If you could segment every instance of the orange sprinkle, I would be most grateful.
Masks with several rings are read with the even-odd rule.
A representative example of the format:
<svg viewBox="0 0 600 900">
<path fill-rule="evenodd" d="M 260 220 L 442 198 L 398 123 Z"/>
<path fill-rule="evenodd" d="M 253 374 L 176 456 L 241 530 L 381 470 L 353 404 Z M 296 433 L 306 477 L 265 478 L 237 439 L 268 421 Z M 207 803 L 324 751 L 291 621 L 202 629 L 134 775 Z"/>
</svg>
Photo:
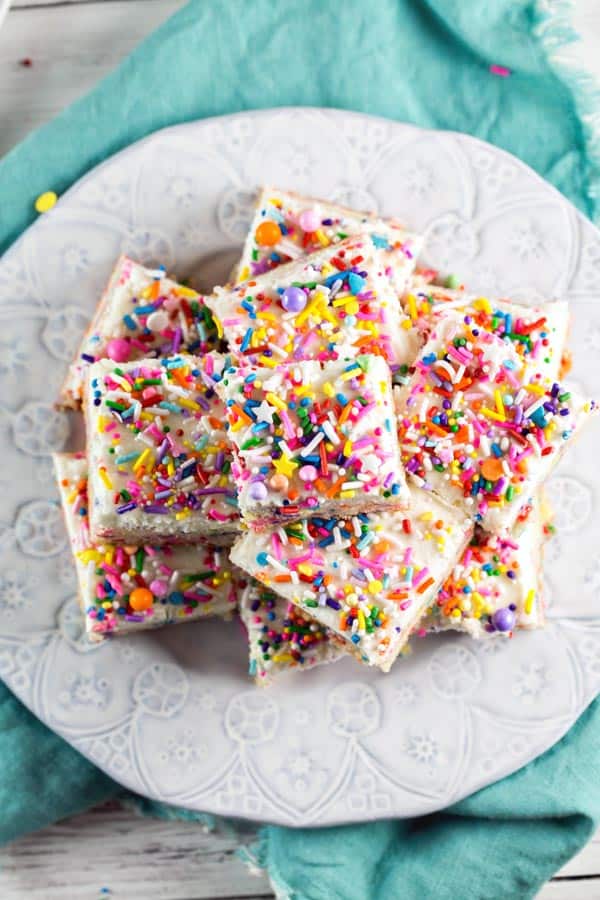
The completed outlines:
<svg viewBox="0 0 600 900">
<path fill-rule="evenodd" d="M 481 463 L 481 473 L 486 480 L 491 482 L 498 481 L 504 473 L 503 465 L 501 460 L 494 457 L 490 457 Z"/>
<path fill-rule="evenodd" d="M 431 586 L 435 583 L 433 578 L 431 577 L 427 579 L 417 587 L 417 593 L 422 594 Z"/>
</svg>

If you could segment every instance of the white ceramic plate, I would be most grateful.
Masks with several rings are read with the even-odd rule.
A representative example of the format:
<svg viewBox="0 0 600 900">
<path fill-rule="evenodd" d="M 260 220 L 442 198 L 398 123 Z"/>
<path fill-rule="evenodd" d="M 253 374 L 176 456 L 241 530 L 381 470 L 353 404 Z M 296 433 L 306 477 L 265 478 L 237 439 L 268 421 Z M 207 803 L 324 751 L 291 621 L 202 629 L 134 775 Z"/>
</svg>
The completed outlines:
<svg viewBox="0 0 600 900">
<path fill-rule="evenodd" d="M 0 28 L 8 12 L 10 4 L 10 0 L 0 0 Z"/>
<path fill-rule="evenodd" d="M 557 741 L 600 689 L 600 582 L 597 443 L 599 424 L 592 425 L 550 483 L 560 534 L 548 547 L 546 570 L 551 618 L 545 631 L 480 644 L 458 636 L 417 641 L 414 655 L 385 676 L 350 661 L 289 677 L 273 690 L 256 689 L 247 677 L 245 637 L 238 623 L 206 622 L 89 645 L 82 636 L 73 572 L 48 454 L 66 445 L 74 423 L 52 408 L 59 384 L 118 252 L 124 251 L 147 263 L 163 263 L 182 278 L 194 273 L 200 286 L 209 288 L 225 277 L 238 252 L 249 220 L 255 186 L 268 182 L 397 216 L 427 233 L 427 262 L 459 274 L 472 289 L 524 299 L 566 298 L 573 304 L 574 383 L 600 397 L 600 303 L 600 233 L 554 190 L 513 157 L 467 136 L 427 131 L 351 113 L 297 109 L 250 113 L 177 127 L 151 136 L 92 171 L 0 259 L 0 415 L 1 469 L 0 676 L 41 719 L 117 780 L 142 794 L 195 809 L 299 825 L 312 825 L 427 813 L 444 806 L 522 766 Z"/>
</svg>

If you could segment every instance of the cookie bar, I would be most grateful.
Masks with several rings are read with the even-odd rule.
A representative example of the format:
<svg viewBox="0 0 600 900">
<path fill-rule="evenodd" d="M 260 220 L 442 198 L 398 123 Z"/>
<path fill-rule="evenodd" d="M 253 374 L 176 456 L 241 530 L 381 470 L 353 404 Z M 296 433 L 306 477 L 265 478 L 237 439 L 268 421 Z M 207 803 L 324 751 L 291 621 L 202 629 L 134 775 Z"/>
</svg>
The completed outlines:
<svg viewBox="0 0 600 900">
<path fill-rule="evenodd" d="M 234 273 L 234 281 L 241 282 L 265 273 L 282 264 L 339 243 L 346 238 L 360 234 L 370 235 L 384 252 L 386 267 L 398 293 L 403 292 L 421 248 L 422 240 L 420 235 L 409 233 L 405 227 L 394 219 L 384 219 L 376 215 L 360 212 L 333 203 L 270 187 L 261 190 L 242 256 Z"/>
<path fill-rule="evenodd" d="M 91 367 L 85 401 L 89 463 L 90 525 L 93 537 L 133 543 L 192 542 L 200 538 L 211 540 L 225 539 L 237 531 L 239 518 L 235 488 L 231 478 L 231 454 L 226 430 L 224 405 L 214 390 L 214 378 L 226 360 L 217 354 L 208 354 L 202 359 L 181 355 L 161 360 L 143 360 L 119 365 L 104 359 Z"/>
<path fill-rule="evenodd" d="M 339 636 L 361 661 L 388 671 L 415 626 L 434 599 L 440 587 L 455 565 L 472 534 L 472 524 L 459 511 L 449 507 L 430 493 L 412 488 L 410 511 L 361 513 L 343 518 L 318 516 L 258 533 L 248 532 L 235 543 L 230 555 L 232 562 Z"/>
<path fill-rule="evenodd" d="M 492 300 L 484 297 L 433 285 L 418 285 L 412 281 L 411 288 L 402 299 L 405 311 L 420 335 L 423 343 L 427 340 L 435 323 L 440 316 L 450 312 L 470 317 L 474 327 L 490 331 L 510 344 L 530 367 L 534 371 L 539 371 L 546 377 L 554 379 L 559 378 L 569 330 L 570 308 L 565 300 L 529 306 L 504 299 Z"/>
<path fill-rule="evenodd" d="M 89 328 L 70 367 L 59 399 L 63 406 L 76 408 L 80 405 L 86 371 L 93 362 L 107 358 L 118 364 L 139 359 L 174 355 L 180 352 L 203 353 L 216 348 L 217 334 L 211 315 L 202 298 L 198 293 L 169 279 L 162 268 L 154 270 L 148 269 L 125 256 L 120 256 Z"/>
<path fill-rule="evenodd" d="M 233 354 L 255 364 L 274 367 L 284 362 L 306 359 L 327 360 L 343 355 L 365 353 L 382 355 L 388 362 L 412 362 L 418 349 L 417 337 L 401 307 L 398 292 L 390 282 L 384 252 L 375 245 L 371 235 L 359 235 L 282 266 L 234 287 L 217 289 L 213 295 L 205 299 Z"/>
<path fill-rule="evenodd" d="M 595 409 L 595 404 L 567 391 L 557 383 L 532 374 L 516 350 L 494 334 L 477 327 L 470 316 L 448 315 L 439 320 L 401 387 L 396 389 L 399 434 L 403 464 L 417 485 L 432 490 L 481 524 L 485 531 L 495 533 L 513 526 L 521 508 L 546 478 L 566 447 Z"/>
<path fill-rule="evenodd" d="M 232 473 L 238 490 L 240 509 L 243 517 L 259 526 L 313 514 L 338 515 L 387 507 L 399 508 L 407 505 L 408 494 L 399 456 L 389 369 L 382 357 L 362 356 L 357 358 L 323 363 L 305 361 L 272 369 L 244 367 L 225 369 L 217 388 L 226 403 L 230 437 L 235 457 Z"/>
<path fill-rule="evenodd" d="M 541 588 L 541 569 L 545 536 L 541 505 L 537 498 L 520 534 L 515 536 L 505 532 L 498 535 L 490 535 L 477 528 L 469 546 L 440 591 L 426 618 L 419 625 L 426 630 L 453 630 L 464 631 L 476 638 L 498 635 L 510 635 L 517 628 L 529 629 L 543 627 L 544 613 Z"/>
<path fill-rule="evenodd" d="M 86 632 L 91 640 L 97 641 L 109 634 L 120 634 L 172 623 L 187 622 L 213 615 L 225 615 L 236 610 L 238 586 L 242 583 L 228 562 L 226 551 L 208 546 L 117 546 L 107 543 L 96 543 L 91 539 L 88 521 L 87 462 L 83 454 L 54 454 L 54 464 L 78 578 L 80 602 L 85 619 Z"/>
<path fill-rule="evenodd" d="M 305 671 L 318 665 L 335 661 L 347 654 L 337 638 L 322 625 L 304 614 L 298 607 L 281 597 L 259 582 L 250 579 L 240 598 L 240 616 L 248 631 L 250 666 L 250 673 L 259 685 L 265 685 L 287 671 L 295 669 Z"/>
</svg>

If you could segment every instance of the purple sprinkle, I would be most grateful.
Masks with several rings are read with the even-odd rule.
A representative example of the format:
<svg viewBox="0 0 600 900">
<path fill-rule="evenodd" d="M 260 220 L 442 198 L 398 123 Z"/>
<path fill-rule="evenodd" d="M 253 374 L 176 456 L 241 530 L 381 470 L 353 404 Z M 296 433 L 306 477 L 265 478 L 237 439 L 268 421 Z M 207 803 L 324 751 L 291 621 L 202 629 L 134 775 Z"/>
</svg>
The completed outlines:
<svg viewBox="0 0 600 900">
<path fill-rule="evenodd" d="M 94 363 L 95 361 L 95 357 L 91 355 L 87 354 L 81 354 L 81 358 L 85 361 L 89 363 Z"/>
<path fill-rule="evenodd" d="M 132 501 L 118 506 L 116 510 L 118 514 L 122 514 L 136 508 L 138 505 Z"/>
<path fill-rule="evenodd" d="M 181 345 L 182 337 L 182 330 L 179 326 L 178 328 L 176 328 L 173 340 L 173 349 L 174 353 L 178 353 Z"/>
<path fill-rule="evenodd" d="M 151 504 L 143 508 L 144 512 L 154 514 L 161 514 L 165 515 L 170 513 L 171 510 L 175 510 L 177 508 L 174 506 L 168 508 L 164 506 L 156 504 Z"/>
<path fill-rule="evenodd" d="M 196 491 L 196 496 L 205 496 L 214 494 L 218 494 L 230 496 L 235 496 L 234 492 L 225 488 L 220 488 L 213 487 L 209 488 L 204 488 Z"/>
</svg>

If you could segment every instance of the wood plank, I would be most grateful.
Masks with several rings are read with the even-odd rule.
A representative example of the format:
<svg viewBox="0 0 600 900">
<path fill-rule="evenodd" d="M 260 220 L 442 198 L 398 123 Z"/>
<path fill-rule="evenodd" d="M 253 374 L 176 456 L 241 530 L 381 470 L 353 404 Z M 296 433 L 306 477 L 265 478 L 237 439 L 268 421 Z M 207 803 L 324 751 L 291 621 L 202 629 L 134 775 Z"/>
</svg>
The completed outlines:
<svg viewBox="0 0 600 900">
<path fill-rule="evenodd" d="M 93 3 L 105 3 L 115 2 L 115 0 L 12 0 L 11 5 L 11 9 L 37 9 L 46 6 L 54 6 L 77 5 Z M 152 0 L 152 2 L 159 3 L 164 3 L 166 0 Z M 140 0 L 129 0 L 129 2 L 140 2 Z"/>
<path fill-rule="evenodd" d="M 554 880 L 546 884 L 538 894 L 536 900 L 600 900 L 600 879 L 590 878 L 584 878 L 576 880 Z"/>
<path fill-rule="evenodd" d="M 113 70 L 126 55 L 145 37 L 184 4 L 182 0 L 115 0 L 111 2 L 84 3 L 72 8 L 61 6 L 46 6 L 36 9 L 12 8 L 0 30 L 0 157 L 32 130 L 54 117 L 66 106 L 91 89 L 100 79 Z M 30 59 L 33 63 L 29 69 L 20 64 L 22 59 Z"/>
<path fill-rule="evenodd" d="M 241 842 L 235 835 L 207 831 L 197 823 L 175 822 L 139 817 L 132 812 L 112 805 L 76 817 L 15 842 L 0 851 L 0 897 L 4 900 L 92 900 L 115 897 L 137 900 L 231 900 L 239 898 L 272 898 L 269 882 L 265 873 L 255 874 L 234 854 Z M 249 828 L 243 843 L 252 843 L 256 831 Z M 100 893 L 106 887 L 111 893 Z"/>
<path fill-rule="evenodd" d="M 567 877 L 600 876 L 600 831 L 598 831 L 582 851 L 578 854 L 557 873 L 557 877 Z"/>
</svg>

